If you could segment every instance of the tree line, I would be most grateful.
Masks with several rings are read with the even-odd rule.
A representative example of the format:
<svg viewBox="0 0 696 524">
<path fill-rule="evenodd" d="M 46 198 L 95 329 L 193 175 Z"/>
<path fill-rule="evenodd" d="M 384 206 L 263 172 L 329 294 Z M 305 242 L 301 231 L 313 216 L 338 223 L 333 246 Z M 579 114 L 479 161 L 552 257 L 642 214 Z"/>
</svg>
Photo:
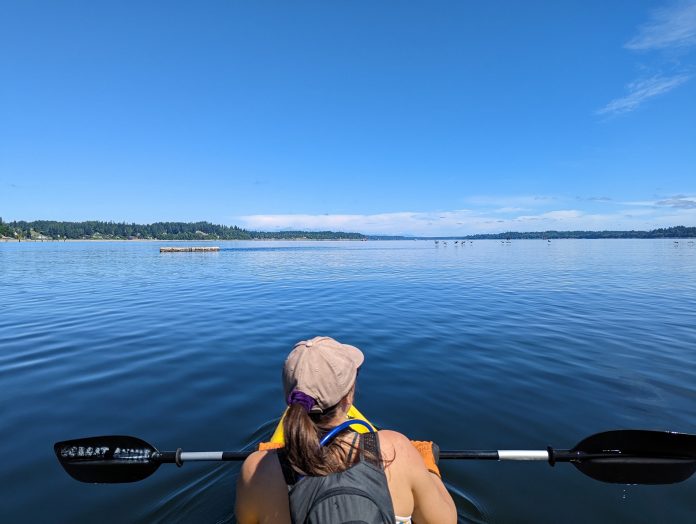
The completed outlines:
<svg viewBox="0 0 696 524">
<path fill-rule="evenodd" d="M 675 226 L 667 228 L 660 228 L 648 231 L 638 231 L 634 230 L 626 231 L 553 231 L 535 232 L 508 232 L 496 234 L 480 234 L 465 236 L 460 238 L 476 240 L 477 239 L 609 239 L 632 238 L 691 238 L 696 237 L 696 227 Z"/>
<path fill-rule="evenodd" d="M 13 236 L 14 232 L 13 231 L 8 225 L 3 222 L 2 218 L 0 218 L 0 237 L 3 236 Z"/>
<path fill-rule="evenodd" d="M 410 239 L 403 236 L 365 235 L 358 233 L 326 231 L 283 231 L 267 232 L 246 230 L 238 227 L 213 224 L 209 222 L 157 222 L 150 224 L 141 224 L 105 221 L 94 221 L 74 222 L 41 220 L 4 222 L 0 217 L 0 236 L 24 239 L 37 238 L 62 239 L 146 239 L 169 240 L 267 240 L 275 239 L 288 240 L 304 239 L 311 240 L 387 240 Z M 675 226 L 647 231 L 556 231 L 532 232 L 508 232 L 493 234 L 478 234 L 455 237 L 427 237 L 430 238 L 457 238 L 474 240 L 491 239 L 606 239 L 629 238 L 696 238 L 696 227 Z"/>
<path fill-rule="evenodd" d="M 64 239 L 147 239 L 170 240 L 243 240 L 266 239 L 354 239 L 359 240 L 367 238 L 359 233 L 350 233 L 326 231 L 315 232 L 303 231 L 286 231 L 270 232 L 250 231 L 234 226 L 219 225 L 206 222 L 158 222 L 150 224 L 141 224 L 105 221 L 92 221 L 76 222 L 40 220 L 34 221 L 16 221 L 5 223 L 0 217 L 0 235 L 8 237 Z"/>
</svg>

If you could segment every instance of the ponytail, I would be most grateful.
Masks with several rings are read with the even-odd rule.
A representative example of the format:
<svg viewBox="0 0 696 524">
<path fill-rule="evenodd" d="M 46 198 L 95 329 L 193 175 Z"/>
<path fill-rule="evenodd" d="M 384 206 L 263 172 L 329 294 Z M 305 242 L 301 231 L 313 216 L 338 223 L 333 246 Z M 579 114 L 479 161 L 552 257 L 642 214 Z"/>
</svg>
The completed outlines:
<svg viewBox="0 0 696 524">
<path fill-rule="evenodd" d="M 288 458 L 291 464 L 304 474 L 317 474 L 322 466 L 322 449 L 319 445 L 319 434 L 318 429 L 303 406 L 299 404 L 291 404 L 286 412 L 284 420 L 285 447 Z"/>
<path fill-rule="evenodd" d="M 285 414 L 283 425 L 285 444 L 285 450 L 289 461 L 301 474 L 315 476 L 324 476 L 345 469 L 346 453 L 338 438 L 333 440 L 325 446 L 320 447 L 320 438 L 323 430 L 329 422 L 335 418 L 339 404 L 319 414 L 309 413 L 301 403 L 291 403 Z"/>
</svg>

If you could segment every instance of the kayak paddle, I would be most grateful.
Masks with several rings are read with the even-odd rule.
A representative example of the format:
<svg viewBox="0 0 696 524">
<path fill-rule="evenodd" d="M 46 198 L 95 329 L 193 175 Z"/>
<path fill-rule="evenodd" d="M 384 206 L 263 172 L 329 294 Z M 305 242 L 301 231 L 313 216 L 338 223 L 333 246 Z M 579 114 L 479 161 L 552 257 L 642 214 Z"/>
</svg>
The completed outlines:
<svg viewBox="0 0 696 524">
<path fill-rule="evenodd" d="M 550 447 L 539 451 L 515 450 L 480 451 L 474 450 L 439 451 L 439 459 L 515 461 L 546 461 L 552 466 L 559 462 L 570 462 L 581 472 L 594 479 L 610 483 L 635 484 L 668 484 L 684 481 L 696 471 L 696 435 L 663 431 L 631 430 L 614 430 L 595 434 L 586 438 L 569 450 L 556 450 Z M 160 451 L 141 439 L 128 436 L 100 436 L 58 442 L 53 447 L 61 466 L 76 480 L 89 483 L 122 483 L 142 480 L 153 474 L 161 464 L 174 463 L 179 466 L 188 461 L 242 461 L 253 452 L 251 451 L 182 452 L 181 447 L 175 451 Z"/>
</svg>

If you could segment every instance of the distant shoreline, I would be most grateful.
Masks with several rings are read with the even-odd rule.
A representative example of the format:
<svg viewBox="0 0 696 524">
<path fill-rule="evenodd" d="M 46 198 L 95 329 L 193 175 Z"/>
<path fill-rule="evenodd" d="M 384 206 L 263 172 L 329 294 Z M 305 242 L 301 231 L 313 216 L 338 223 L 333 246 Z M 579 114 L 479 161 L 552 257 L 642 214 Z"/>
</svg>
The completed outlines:
<svg viewBox="0 0 696 524">
<path fill-rule="evenodd" d="M 605 230 L 601 231 L 580 230 L 519 232 L 483 233 L 440 236 L 368 235 L 356 232 L 291 230 L 267 231 L 252 231 L 233 226 L 218 225 L 207 222 L 158 222 L 150 224 L 132 224 L 97 221 L 78 222 L 48 221 L 43 220 L 29 222 L 23 221 L 3 222 L 0 218 L 0 235 L 3 241 L 46 241 L 163 241 L 171 242 L 190 241 L 200 242 L 241 240 L 250 241 L 272 240 L 283 241 L 323 241 L 412 240 L 506 240 L 535 239 L 546 240 L 571 239 L 674 238 L 696 238 L 696 227 L 678 226 L 642 231 Z"/>
<path fill-rule="evenodd" d="M 78 243 L 82 242 L 101 243 L 133 242 L 138 243 L 150 242 L 165 243 L 203 243 L 226 242 L 363 242 L 368 241 L 372 242 L 379 241 L 454 241 L 459 240 L 463 243 L 477 241 L 505 241 L 505 239 L 493 238 L 471 239 L 464 237 L 404 237 L 383 239 L 378 238 L 358 239 L 314 239 L 308 238 L 284 239 L 280 238 L 270 239 L 176 239 L 172 240 L 156 239 L 50 239 L 26 239 L 0 238 L 0 243 Z M 587 240 L 669 240 L 674 241 L 692 239 L 696 239 L 696 235 L 685 237 L 606 237 L 602 238 L 594 237 L 559 237 L 551 239 L 537 238 L 512 238 L 509 240 L 522 241 L 532 241 Z"/>
<path fill-rule="evenodd" d="M 332 239 L 322 239 L 302 238 L 286 239 L 280 238 L 258 239 L 173 239 L 169 240 L 163 239 L 120 239 L 116 238 L 108 239 L 93 238 L 75 239 L 22 239 L 21 241 L 15 238 L 0 238 L 0 242 L 26 243 L 49 243 L 102 242 L 158 242 L 167 243 L 214 242 L 262 242 L 275 241 L 298 242 L 325 242 L 329 241 L 336 242 L 363 242 L 367 239 L 344 239 L 340 238 Z M 397 239 L 398 240 L 416 240 L 409 238 Z"/>
</svg>

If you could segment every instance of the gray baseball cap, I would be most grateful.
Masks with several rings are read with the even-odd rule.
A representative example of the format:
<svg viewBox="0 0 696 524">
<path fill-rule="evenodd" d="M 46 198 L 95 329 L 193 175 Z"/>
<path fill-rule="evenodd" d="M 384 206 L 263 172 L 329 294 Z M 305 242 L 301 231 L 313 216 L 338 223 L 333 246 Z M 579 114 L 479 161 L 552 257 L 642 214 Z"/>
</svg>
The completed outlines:
<svg viewBox="0 0 696 524">
<path fill-rule="evenodd" d="M 351 345 L 343 344 L 329 337 L 316 337 L 312 339 L 296 343 L 284 364 L 283 375 L 284 390 L 286 398 L 292 391 L 297 390 L 315 399 L 316 405 L 312 408 L 311 412 L 321 412 L 335 405 L 348 394 L 356 379 L 358 369 L 364 360 L 364 355 L 358 348 Z"/>
</svg>

